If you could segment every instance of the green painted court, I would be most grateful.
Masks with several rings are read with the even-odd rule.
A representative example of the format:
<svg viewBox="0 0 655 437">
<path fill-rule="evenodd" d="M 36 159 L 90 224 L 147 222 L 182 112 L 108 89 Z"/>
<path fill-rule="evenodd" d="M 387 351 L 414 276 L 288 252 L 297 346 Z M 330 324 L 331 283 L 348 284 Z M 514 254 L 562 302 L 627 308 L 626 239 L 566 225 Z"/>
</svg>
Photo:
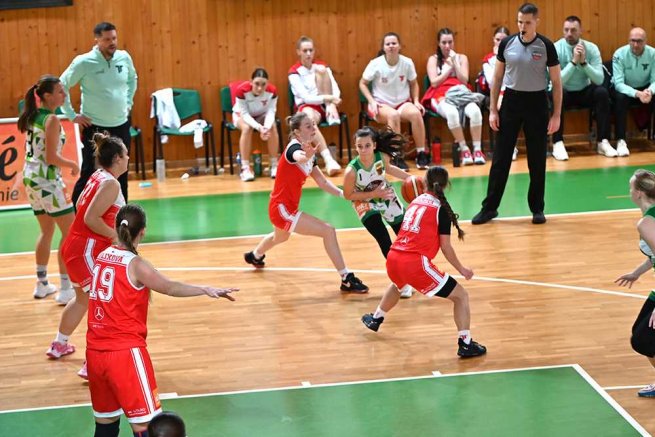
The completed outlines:
<svg viewBox="0 0 655 437">
<path fill-rule="evenodd" d="M 497 371 L 393 380 L 362 382 L 197 396 L 186 396 L 164 400 L 163 408 L 177 411 L 188 424 L 187 432 L 190 437 L 233 436 L 507 436 L 636 436 L 648 434 L 586 374 L 581 367 L 575 365 L 504 371 Z M 1 413 L 0 428 L 3 436 L 80 436 L 93 434 L 92 413 L 88 405 Z M 124 417 L 121 421 L 121 435 L 132 435 Z"/>
</svg>

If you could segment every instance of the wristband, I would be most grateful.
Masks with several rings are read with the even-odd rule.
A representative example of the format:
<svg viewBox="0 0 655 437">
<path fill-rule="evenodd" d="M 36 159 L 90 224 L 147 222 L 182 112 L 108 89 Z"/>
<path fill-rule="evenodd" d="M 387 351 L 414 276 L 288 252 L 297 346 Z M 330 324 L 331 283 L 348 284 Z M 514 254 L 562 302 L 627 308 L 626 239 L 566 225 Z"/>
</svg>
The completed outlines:
<svg viewBox="0 0 655 437">
<path fill-rule="evenodd" d="M 586 60 L 584 63 L 583 61 L 580 65 L 581 67 L 585 67 L 587 64 Z"/>
</svg>

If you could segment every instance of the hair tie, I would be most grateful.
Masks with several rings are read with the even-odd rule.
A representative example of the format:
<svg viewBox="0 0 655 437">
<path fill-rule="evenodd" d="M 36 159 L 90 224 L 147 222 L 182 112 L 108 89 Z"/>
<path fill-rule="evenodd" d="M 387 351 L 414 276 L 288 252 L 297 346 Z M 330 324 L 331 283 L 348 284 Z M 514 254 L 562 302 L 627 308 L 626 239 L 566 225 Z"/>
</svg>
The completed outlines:
<svg viewBox="0 0 655 437">
<path fill-rule="evenodd" d="M 124 219 L 120 222 L 120 226 L 121 225 L 129 226 L 129 224 L 127 220 L 125 219 Z"/>
</svg>

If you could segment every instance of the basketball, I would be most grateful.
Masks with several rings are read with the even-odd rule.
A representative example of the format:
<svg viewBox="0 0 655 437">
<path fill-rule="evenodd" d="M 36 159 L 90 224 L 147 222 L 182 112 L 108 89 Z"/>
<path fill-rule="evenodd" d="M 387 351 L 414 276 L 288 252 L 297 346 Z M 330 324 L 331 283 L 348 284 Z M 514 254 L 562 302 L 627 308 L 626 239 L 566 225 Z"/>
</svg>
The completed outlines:
<svg viewBox="0 0 655 437">
<path fill-rule="evenodd" d="M 404 200 L 408 203 L 412 202 L 416 197 L 425 192 L 425 184 L 423 178 L 414 176 L 410 176 L 403 181 L 401 189 L 401 193 Z"/>
</svg>

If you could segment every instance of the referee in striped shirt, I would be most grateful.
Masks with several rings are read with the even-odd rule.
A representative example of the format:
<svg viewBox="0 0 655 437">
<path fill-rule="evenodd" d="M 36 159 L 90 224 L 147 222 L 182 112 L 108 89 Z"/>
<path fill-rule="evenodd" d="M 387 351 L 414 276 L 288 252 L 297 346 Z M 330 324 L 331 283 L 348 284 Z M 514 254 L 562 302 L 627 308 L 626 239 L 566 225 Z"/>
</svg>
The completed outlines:
<svg viewBox="0 0 655 437">
<path fill-rule="evenodd" d="M 499 46 L 492 87 L 489 122 L 492 129 L 499 132 L 488 181 L 487 195 L 482 204 L 482 210 L 471 220 L 474 225 L 486 223 L 495 218 L 505 189 L 512 161 L 512 153 L 520 130 L 523 126 L 526 144 L 530 181 L 528 193 L 528 204 L 533 215 L 532 224 L 545 224 L 544 207 L 545 177 L 547 145 L 547 136 L 559 129 L 562 97 L 562 88 L 559 62 L 554 44 L 548 39 L 536 32 L 539 20 L 537 7 L 530 3 L 525 3 L 518 9 L 518 22 L 519 32 L 505 38 Z M 553 112 L 550 116 L 546 91 L 548 80 L 547 70 L 552 82 Z M 498 100 L 501 84 L 506 86 L 501 109 L 497 109 Z"/>
</svg>

